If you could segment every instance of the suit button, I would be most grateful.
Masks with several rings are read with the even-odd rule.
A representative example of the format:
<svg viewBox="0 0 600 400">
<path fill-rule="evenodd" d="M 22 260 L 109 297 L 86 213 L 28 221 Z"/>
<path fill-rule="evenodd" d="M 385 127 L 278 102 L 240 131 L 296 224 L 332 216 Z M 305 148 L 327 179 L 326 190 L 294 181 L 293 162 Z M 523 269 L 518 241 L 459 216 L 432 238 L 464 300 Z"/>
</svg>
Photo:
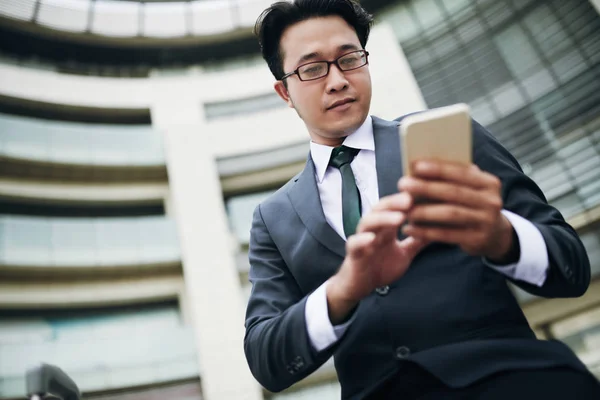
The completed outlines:
<svg viewBox="0 0 600 400">
<path fill-rule="evenodd" d="M 298 356 L 294 359 L 293 363 L 294 365 L 297 369 L 300 369 L 304 367 L 304 361 L 302 357 Z"/>
<path fill-rule="evenodd" d="M 403 359 L 409 356 L 410 354 L 410 350 L 408 347 L 404 346 L 401 346 L 397 348 L 396 349 L 395 355 L 397 359 Z"/>
<path fill-rule="evenodd" d="M 383 296 L 387 295 L 390 289 L 389 286 L 386 285 L 386 286 L 376 288 L 375 290 L 377 294 L 381 295 L 379 296 Z"/>
<path fill-rule="evenodd" d="M 565 268 L 565 272 L 567 277 L 570 278 L 573 274 L 573 272 L 571 268 L 569 267 L 571 266 L 566 265 Z"/>
</svg>

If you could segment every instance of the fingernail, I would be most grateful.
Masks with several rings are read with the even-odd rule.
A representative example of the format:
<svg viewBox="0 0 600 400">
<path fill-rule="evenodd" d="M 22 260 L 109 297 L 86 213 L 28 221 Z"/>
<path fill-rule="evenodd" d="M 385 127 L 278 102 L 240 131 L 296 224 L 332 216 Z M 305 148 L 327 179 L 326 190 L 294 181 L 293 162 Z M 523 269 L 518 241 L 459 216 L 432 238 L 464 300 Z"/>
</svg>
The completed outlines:
<svg viewBox="0 0 600 400">
<path fill-rule="evenodd" d="M 430 162 L 424 161 L 420 161 L 416 163 L 415 168 L 418 172 L 425 172 L 428 170 L 432 168 L 432 164 Z"/>
<path fill-rule="evenodd" d="M 405 188 L 407 184 L 407 182 L 409 178 L 405 177 L 402 177 L 399 181 L 399 189 L 401 189 L 401 190 Z"/>
</svg>

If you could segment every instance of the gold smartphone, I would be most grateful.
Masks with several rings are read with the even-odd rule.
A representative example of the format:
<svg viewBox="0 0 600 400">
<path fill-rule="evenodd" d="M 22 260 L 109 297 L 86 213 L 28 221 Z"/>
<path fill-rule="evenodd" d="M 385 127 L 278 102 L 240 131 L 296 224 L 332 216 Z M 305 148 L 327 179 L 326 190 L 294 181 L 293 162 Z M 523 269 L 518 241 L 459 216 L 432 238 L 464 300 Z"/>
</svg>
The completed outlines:
<svg viewBox="0 0 600 400">
<path fill-rule="evenodd" d="M 405 117 L 401 122 L 399 129 L 400 135 L 401 151 L 404 175 L 412 175 L 411 167 L 415 161 L 429 159 L 459 163 L 470 165 L 472 161 L 472 129 L 469 105 L 460 103 L 453 105 L 429 110 Z"/>
</svg>

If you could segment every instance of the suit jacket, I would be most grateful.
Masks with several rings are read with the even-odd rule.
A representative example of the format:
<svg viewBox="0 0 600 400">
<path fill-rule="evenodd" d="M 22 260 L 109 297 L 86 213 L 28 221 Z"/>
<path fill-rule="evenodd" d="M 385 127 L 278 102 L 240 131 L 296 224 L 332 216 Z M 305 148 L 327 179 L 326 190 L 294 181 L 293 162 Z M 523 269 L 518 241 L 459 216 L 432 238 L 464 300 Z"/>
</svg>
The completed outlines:
<svg viewBox="0 0 600 400">
<path fill-rule="evenodd" d="M 315 179 L 314 164 L 309 156 L 304 170 L 256 208 L 253 219 L 249 252 L 250 268 L 249 278 L 253 285 L 247 309 L 244 347 L 249 367 L 256 378 L 267 390 L 280 391 L 309 375 L 333 355 L 344 398 L 358 399 L 365 396 L 398 370 L 400 363 L 415 362 L 452 387 L 463 387 L 493 373 L 509 369 L 567 366 L 582 370 L 586 369 L 572 352 L 561 342 L 536 340 L 503 275 L 484 265 L 480 257 L 471 257 L 455 246 L 438 243 L 430 245 L 417 256 L 404 276 L 382 290 L 377 290 L 361 301 L 345 334 L 336 344 L 320 352 L 314 351 L 307 333 L 304 308 L 307 296 L 338 271 L 345 255 L 345 242 L 325 220 Z M 514 157 L 482 126 L 473 121 L 473 160 L 481 169 L 492 173 L 502 179 L 504 208 L 520 215 L 535 224 L 545 240 L 550 264 L 547 278 L 542 288 L 518 281 L 513 282 L 533 294 L 546 297 L 569 297 L 582 295 L 590 283 L 590 265 L 583 245 L 575 232 L 556 209 L 548 205 L 540 189 L 523 173 Z M 377 172 L 380 198 L 397 192 L 397 181 L 402 175 L 398 129 L 399 121 L 387 121 L 374 117 L 373 122 Z"/>
</svg>

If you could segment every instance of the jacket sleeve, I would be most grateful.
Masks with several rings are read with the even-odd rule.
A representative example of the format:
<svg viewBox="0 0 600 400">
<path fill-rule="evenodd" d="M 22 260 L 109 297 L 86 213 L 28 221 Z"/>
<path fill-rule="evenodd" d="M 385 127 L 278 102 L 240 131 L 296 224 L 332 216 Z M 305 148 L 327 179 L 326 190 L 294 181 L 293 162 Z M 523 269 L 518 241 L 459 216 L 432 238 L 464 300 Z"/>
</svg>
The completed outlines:
<svg viewBox="0 0 600 400">
<path fill-rule="evenodd" d="M 305 308 L 307 296 L 303 294 L 271 237 L 261 213 L 260 204 L 254 212 L 249 249 L 250 272 L 248 277 L 253 285 L 246 313 L 244 348 L 249 367 L 255 378 L 269 391 L 277 392 L 286 388 L 309 375 L 330 358 L 333 352 L 333 346 L 318 353 L 312 348 L 306 327 Z"/>
<path fill-rule="evenodd" d="M 590 278 L 590 263 L 585 249 L 575 230 L 566 222 L 558 210 L 548 204 L 540 188 L 528 177 L 523 172 L 518 162 L 486 129 L 474 121 L 473 130 L 474 161 L 480 168 L 493 174 L 501 179 L 504 208 L 517 214 L 532 222 L 538 228 L 544 239 L 547 248 L 549 263 L 548 273 L 544 284 L 540 287 L 517 280 L 512 280 L 515 284 L 530 293 L 541 297 L 575 297 L 583 295 L 589 286 Z"/>
</svg>

